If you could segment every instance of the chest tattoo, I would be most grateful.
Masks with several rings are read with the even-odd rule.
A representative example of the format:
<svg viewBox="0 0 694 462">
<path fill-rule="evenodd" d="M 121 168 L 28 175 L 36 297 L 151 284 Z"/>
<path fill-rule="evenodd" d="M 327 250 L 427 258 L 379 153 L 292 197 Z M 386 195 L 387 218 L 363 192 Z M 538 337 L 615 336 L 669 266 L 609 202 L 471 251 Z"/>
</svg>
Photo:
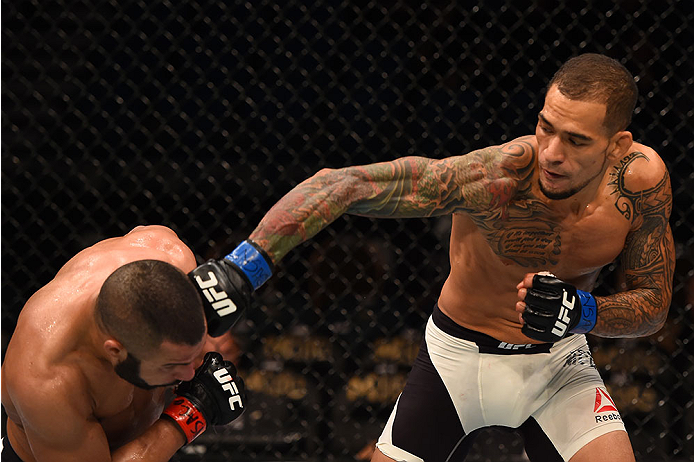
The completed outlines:
<svg viewBox="0 0 694 462">
<path fill-rule="evenodd" d="M 561 241 L 560 226 L 554 221 L 547 218 L 552 215 L 546 205 L 539 200 L 531 198 L 508 205 L 501 217 L 494 213 L 476 213 L 470 214 L 496 254 L 517 264 L 524 267 L 544 267 L 558 264 L 561 248 Z"/>
<path fill-rule="evenodd" d="M 531 267 L 544 266 L 548 264 L 558 264 L 557 258 L 561 252 L 561 238 L 559 233 L 547 230 L 535 229 L 512 229 L 510 230 L 501 230 L 498 235 L 496 246 L 498 254 L 513 261 L 518 264 Z"/>
</svg>

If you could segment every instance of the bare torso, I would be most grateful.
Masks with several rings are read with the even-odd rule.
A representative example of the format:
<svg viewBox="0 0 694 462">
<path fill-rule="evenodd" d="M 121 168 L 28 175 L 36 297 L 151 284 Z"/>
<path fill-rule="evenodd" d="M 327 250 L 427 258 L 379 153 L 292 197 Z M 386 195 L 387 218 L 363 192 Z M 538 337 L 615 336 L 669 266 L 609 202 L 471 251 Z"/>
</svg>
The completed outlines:
<svg viewBox="0 0 694 462">
<path fill-rule="evenodd" d="M 144 259 L 156 259 L 168 262 L 187 272 L 196 266 L 195 256 L 176 236 L 172 231 L 162 227 L 139 227 L 123 237 L 105 240 L 79 253 L 62 268 L 53 280 L 31 297 L 22 310 L 16 329 L 9 344 L 2 368 L 2 403 L 9 417 L 7 431 L 12 445 L 22 460 L 35 461 L 29 446 L 26 427 L 31 427 L 31 422 L 26 422 L 23 410 L 27 397 L 44 392 L 43 386 L 59 377 L 72 384 L 73 394 L 62 399 L 74 400 L 87 409 L 85 413 L 101 424 L 111 448 L 118 447 L 141 433 L 160 417 L 165 401 L 167 390 L 163 388 L 147 391 L 135 387 L 118 376 L 109 362 L 95 356 L 88 343 L 93 321 L 94 303 L 103 282 L 115 269 L 129 262 Z M 46 409 L 47 415 L 54 411 Z"/>
<path fill-rule="evenodd" d="M 619 162 L 609 165 L 594 199 L 586 206 L 556 210 L 547 206 L 547 202 L 539 199 L 536 175 L 530 177 L 532 185 L 529 196 L 512 200 L 502 212 L 492 211 L 488 213 L 453 214 L 450 244 L 451 271 L 438 301 L 441 310 L 462 326 L 485 333 L 499 340 L 516 344 L 538 343 L 521 334 L 521 325 L 514 307 L 517 300 L 516 286 L 527 273 L 545 270 L 583 290 L 590 291 L 593 287 L 601 268 L 615 260 L 622 250 L 632 224 L 617 207 L 617 198 L 610 184 L 621 174 Z M 652 155 L 651 148 L 635 143 L 631 150 Z"/>
<path fill-rule="evenodd" d="M 571 148 L 563 131 L 561 141 L 567 153 L 562 161 L 568 164 L 552 173 L 540 165 L 538 134 L 518 138 L 498 146 L 490 146 L 463 155 L 434 160 L 415 156 L 362 166 L 322 170 L 292 189 L 267 214 L 249 237 L 277 261 L 298 244 L 310 238 L 344 213 L 381 218 L 429 217 L 453 214 L 450 242 L 451 271 L 438 300 L 441 310 L 457 323 L 509 343 L 524 344 L 532 341 L 522 333 L 517 303 L 527 275 L 547 270 L 581 290 L 592 291 L 601 269 L 622 255 L 621 265 L 628 271 L 630 288 L 645 287 L 642 291 L 609 300 L 593 332 L 608 337 L 644 335 L 658 329 L 668 305 L 672 247 L 671 233 L 667 224 L 671 195 L 667 171 L 662 160 L 651 148 L 632 141 L 630 132 L 622 132 L 613 145 L 598 136 L 602 129 L 597 127 L 591 149 Z M 540 189 L 540 180 L 564 182 L 566 196 L 551 201 Z M 573 177 L 575 191 L 566 186 L 568 175 Z"/>
</svg>

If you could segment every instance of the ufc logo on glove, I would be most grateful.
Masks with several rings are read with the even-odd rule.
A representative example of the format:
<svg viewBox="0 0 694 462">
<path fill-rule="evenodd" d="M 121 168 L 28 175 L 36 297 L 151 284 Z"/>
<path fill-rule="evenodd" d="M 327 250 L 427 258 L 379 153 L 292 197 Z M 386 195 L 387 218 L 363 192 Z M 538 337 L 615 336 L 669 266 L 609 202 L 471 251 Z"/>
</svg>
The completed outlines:
<svg viewBox="0 0 694 462">
<path fill-rule="evenodd" d="M 199 276 L 195 274 L 194 278 L 199 287 L 206 298 L 211 304 L 219 316 L 224 316 L 233 313 L 238 309 L 235 303 L 230 299 L 225 291 L 221 290 L 218 292 L 216 289 L 218 281 L 214 273 L 210 271 L 208 274 L 209 280 L 204 280 Z"/>
<path fill-rule="evenodd" d="M 563 290 L 563 297 L 562 304 L 558 318 L 555 323 L 552 333 L 558 336 L 563 337 L 571 321 L 570 312 L 574 308 L 575 302 L 575 297 L 572 296 L 570 302 L 568 299 L 568 294 L 566 290 Z"/>
<path fill-rule="evenodd" d="M 534 275 L 532 281 L 532 287 L 528 288 L 524 300 L 525 306 L 522 316 L 524 323 L 521 330 L 527 337 L 545 342 L 555 342 L 565 337 L 571 333 L 586 333 L 593 329 L 597 321 L 597 307 L 595 299 L 591 293 L 576 289 L 573 285 L 564 282 L 549 272 L 542 272 Z"/>
<path fill-rule="evenodd" d="M 215 371 L 214 371 L 213 375 L 222 386 L 222 390 L 223 389 L 227 391 L 232 395 L 229 399 L 229 406 L 232 411 L 236 409 L 235 405 L 238 403 L 240 408 L 243 408 L 242 398 L 239 394 L 239 391 L 230 374 L 226 369 L 220 369 Z"/>
</svg>

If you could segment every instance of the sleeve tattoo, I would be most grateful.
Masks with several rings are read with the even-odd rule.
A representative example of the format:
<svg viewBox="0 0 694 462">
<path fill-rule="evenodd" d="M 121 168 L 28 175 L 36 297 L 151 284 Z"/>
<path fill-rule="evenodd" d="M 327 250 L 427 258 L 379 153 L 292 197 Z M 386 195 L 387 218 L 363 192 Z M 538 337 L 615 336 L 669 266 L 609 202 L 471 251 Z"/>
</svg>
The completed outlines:
<svg viewBox="0 0 694 462">
<path fill-rule="evenodd" d="M 464 155 L 437 160 L 418 157 L 406 157 L 392 161 L 336 170 L 324 169 L 295 187 L 274 205 L 249 237 L 259 244 L 277 262 L 292 248 L 315 235 L 344 213 L 383 218 L 399 218 L 439 216 L 462 210 L 504 207 L 515 193 L 519 177 L 527 175 L 534 153 L 531 144 L 521 138 L 505 145 L 485 148 Z"/>
<path fill-rule="evenodd" d="M 594 332 L 605 337 L 642 336 L 656 332 L 665 320 L 672 296 L 672 285 L 675 259 L 673 237 L 668 223 L 672 206 L 672 196 L 669 178 L 667 171 L 655 186 L 647 190 L 632 192 L 624 184 L 624 173 L 631 162 L 638 158 L 647 158 L 642 153 L 634 152 L 625 158 L 612 174 L 610 184 L 614 189 L 613 194 L 617 196 L 615 206 L 625 217 L 634 223 L 635 227 L 628 236 L 621 257 L 622 270 L 627 291 L 604 297 L 599 297 L 598 306 L 598 323 Z"/>
</svg>

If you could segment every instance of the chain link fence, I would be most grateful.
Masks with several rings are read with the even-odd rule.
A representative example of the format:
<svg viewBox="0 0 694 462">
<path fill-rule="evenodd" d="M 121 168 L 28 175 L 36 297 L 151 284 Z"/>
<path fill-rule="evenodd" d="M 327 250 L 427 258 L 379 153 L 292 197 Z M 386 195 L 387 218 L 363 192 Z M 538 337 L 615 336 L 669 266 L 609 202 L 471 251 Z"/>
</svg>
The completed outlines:
<svg viewBox="0 0 694 462">
<path fill-rule="evenodd" d="M 75 253 L 101 239 L 125 233 L 138 224 L 164 224 L 174 229 L 202 260 L 225 255 L 252 231 L 265 212 L 290 188 L 320 169 L 389 160 L 406 155 L 448 157 L 533 132 L 545 85 L 560 64 L 574 54 L 595 50 L 620 59 L 637 78 L 641 93 L 632 127 L 635 138 L 658 150 L 673 176 L 674 208 L 671 221 L 677 245 L 675 295 L 666 327 L 656 335 L 641 340 L 591 340 L 596 362 L 623 416 L 639 461 L 694 460 L 694 335 L 693 286 L 694 198 L 692 140 L 694 18 L 690 0 L 560 1 L 417 2 L 409 0 L 166 1 L 2 0 L 2 326 L 4 347 L 25 301 Z M 426 320 L 446 276 L 449 219 L 376 220 L 347 216 L 289 254 L 256 299 L 256 306 L 219 347 L 235 357 L 247 381 L 251 406 L 238 422 L 208 432 L 178 454 L 179 461 L 256 460 L 352 460 L 378 436 L 404 381 Z M 513 434 L 491 429 L 481 434 L 468 461 L 521 461 L 523 443 Z M 598 292 L 612 291 L 612 267 L 605 269 Z"/>
</svg>

